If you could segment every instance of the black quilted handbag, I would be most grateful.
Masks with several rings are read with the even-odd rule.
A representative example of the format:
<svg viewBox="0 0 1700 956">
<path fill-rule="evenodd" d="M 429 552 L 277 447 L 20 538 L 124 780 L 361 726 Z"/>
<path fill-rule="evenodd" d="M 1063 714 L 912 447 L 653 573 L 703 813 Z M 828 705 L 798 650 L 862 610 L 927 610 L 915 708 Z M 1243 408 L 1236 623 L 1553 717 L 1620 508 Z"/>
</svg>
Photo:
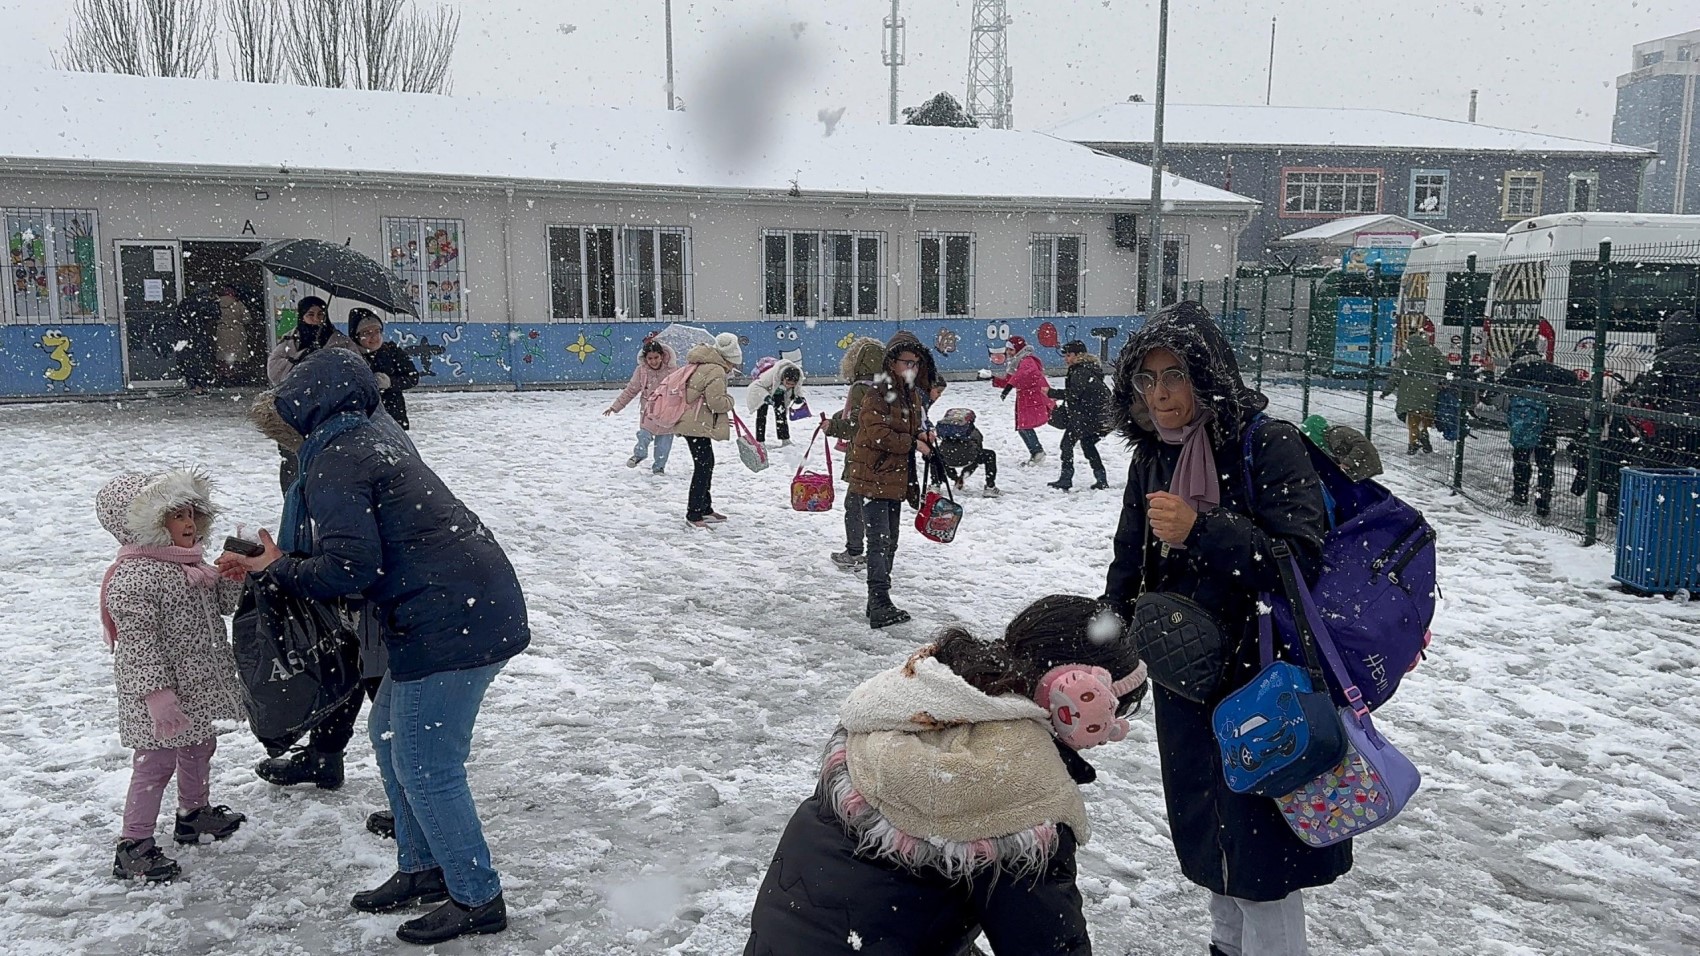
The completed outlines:
<svg viewBox="0 0 1700 956">
<path fill-rule="evenodd" d="M 1205 703 L 1213 698 L 1220 686 L 1226 667 L 1226 651 L 1221 627 L 1211 614 L 1191 599 L 1173 592 L 1148 592 L 1140 595 L 1133 608 L 1131 630 L 1138 657 L 1147 665 L 1150 678 L 1168 690 L 1197 703 Z"/>
</svg>

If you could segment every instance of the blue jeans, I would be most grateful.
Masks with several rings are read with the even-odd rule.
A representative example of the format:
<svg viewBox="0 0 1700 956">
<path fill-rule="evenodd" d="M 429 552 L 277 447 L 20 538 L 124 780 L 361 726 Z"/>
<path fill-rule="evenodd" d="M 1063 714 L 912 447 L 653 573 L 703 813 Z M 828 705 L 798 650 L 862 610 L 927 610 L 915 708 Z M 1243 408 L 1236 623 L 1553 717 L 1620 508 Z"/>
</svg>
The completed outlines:
<svg viewBox="0 0 1700 956">
<path fill-rule="evenodd" d="M 370 712 L 369 733 L 395 823 L 398 870 L 410 874 L 441 867 L 451 898 L 468 907 L 484 906 L 502 892 L 499 876 L 494 870 L 466 778 L 465 763 L 469 754 L 474 723 L 486 691 L 506 661 L 478 668 L 443 672 L 412 681 L 396 681 L 386 673 Z"/>
<path fill-rule="evenodd" d="M 1031 455 L 1043 454 L 1044 450 L 1035 429 L 1018 429 L 1018 434 L 1022 440 Z"/>
<path fill-rule="evenodd" d="M 632 456 L 641 461 L 648 456 L 652 439 L 654 444 L 654 454 L 653 471 L 658 472 L 663 471 L 669 456 L 674 437 L 672 434 L 653 435 L 645 430 L 639 428 Z"/>
</svg>

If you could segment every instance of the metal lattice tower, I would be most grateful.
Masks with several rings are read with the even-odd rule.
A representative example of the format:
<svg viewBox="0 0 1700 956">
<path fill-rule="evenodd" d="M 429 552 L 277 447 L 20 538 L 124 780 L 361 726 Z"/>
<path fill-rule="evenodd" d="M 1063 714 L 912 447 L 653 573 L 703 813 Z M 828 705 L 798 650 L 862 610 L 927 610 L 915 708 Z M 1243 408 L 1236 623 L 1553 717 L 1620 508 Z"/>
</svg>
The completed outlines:
<svg viewBox="0 0 1700 956">
<path fill-rule="evenodd" d="M 969 81 L 966 107 L 968 114 L 984 128 L 1012 129 L 1013 76 L 1007 62 L 1007 28 L 1011 21 L 1007 13 L 1007 0 L 974 0 Z"/>
</svg>

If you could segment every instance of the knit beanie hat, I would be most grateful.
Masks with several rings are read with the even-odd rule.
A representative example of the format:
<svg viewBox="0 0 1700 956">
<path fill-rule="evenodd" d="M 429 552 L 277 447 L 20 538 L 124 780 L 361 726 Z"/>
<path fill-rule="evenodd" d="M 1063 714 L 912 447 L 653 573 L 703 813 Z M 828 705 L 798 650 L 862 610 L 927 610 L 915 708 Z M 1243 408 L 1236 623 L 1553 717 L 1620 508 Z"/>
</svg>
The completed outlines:
<svg viewBox="0 0 1700 956">
<path fill-rule="evenodd" d="M 1027 347 L 1027 342 L 1024 337 L 1017 335 L 1010 335 L 1007 340 L 1007 347 L 1014 352 L 1019 352 Z"/>
<path fill-rule="evenodd" d="M 716 336 L 714 343 L 714 349 L 733 367 L 740 367 L 743 359 L 741 347 L 737 335 L 729 332 L 723 332 Z"/>
<path fill-rule="evenodd" d="M 1326 447 L 1325 435 L 1329 425 L 1323 416 L 1313 414 L 1305 418 L 1301 425 L 1301 431 L 1314 443 L 1320 447 Z"/>
</svg>

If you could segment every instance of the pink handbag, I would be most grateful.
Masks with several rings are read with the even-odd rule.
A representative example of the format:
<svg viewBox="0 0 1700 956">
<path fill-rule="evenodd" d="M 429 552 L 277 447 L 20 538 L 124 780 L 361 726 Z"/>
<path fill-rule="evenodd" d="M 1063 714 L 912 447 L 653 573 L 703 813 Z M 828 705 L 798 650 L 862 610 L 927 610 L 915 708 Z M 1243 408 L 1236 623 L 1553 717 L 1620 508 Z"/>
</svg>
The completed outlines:
<svg viewBox="0 0 1700 956">
<path fill-rule="evenodd" d="M 818 425 L 791 484 L 791 505 L 794 510 L 805 512 L 823 512 L 831 510 L 835 499 L 831 442 L 823 442 L 827 468 L 825 473 L 804 470 L 816 441 L 822 437 L 823 425 Z"/>
</svg>

